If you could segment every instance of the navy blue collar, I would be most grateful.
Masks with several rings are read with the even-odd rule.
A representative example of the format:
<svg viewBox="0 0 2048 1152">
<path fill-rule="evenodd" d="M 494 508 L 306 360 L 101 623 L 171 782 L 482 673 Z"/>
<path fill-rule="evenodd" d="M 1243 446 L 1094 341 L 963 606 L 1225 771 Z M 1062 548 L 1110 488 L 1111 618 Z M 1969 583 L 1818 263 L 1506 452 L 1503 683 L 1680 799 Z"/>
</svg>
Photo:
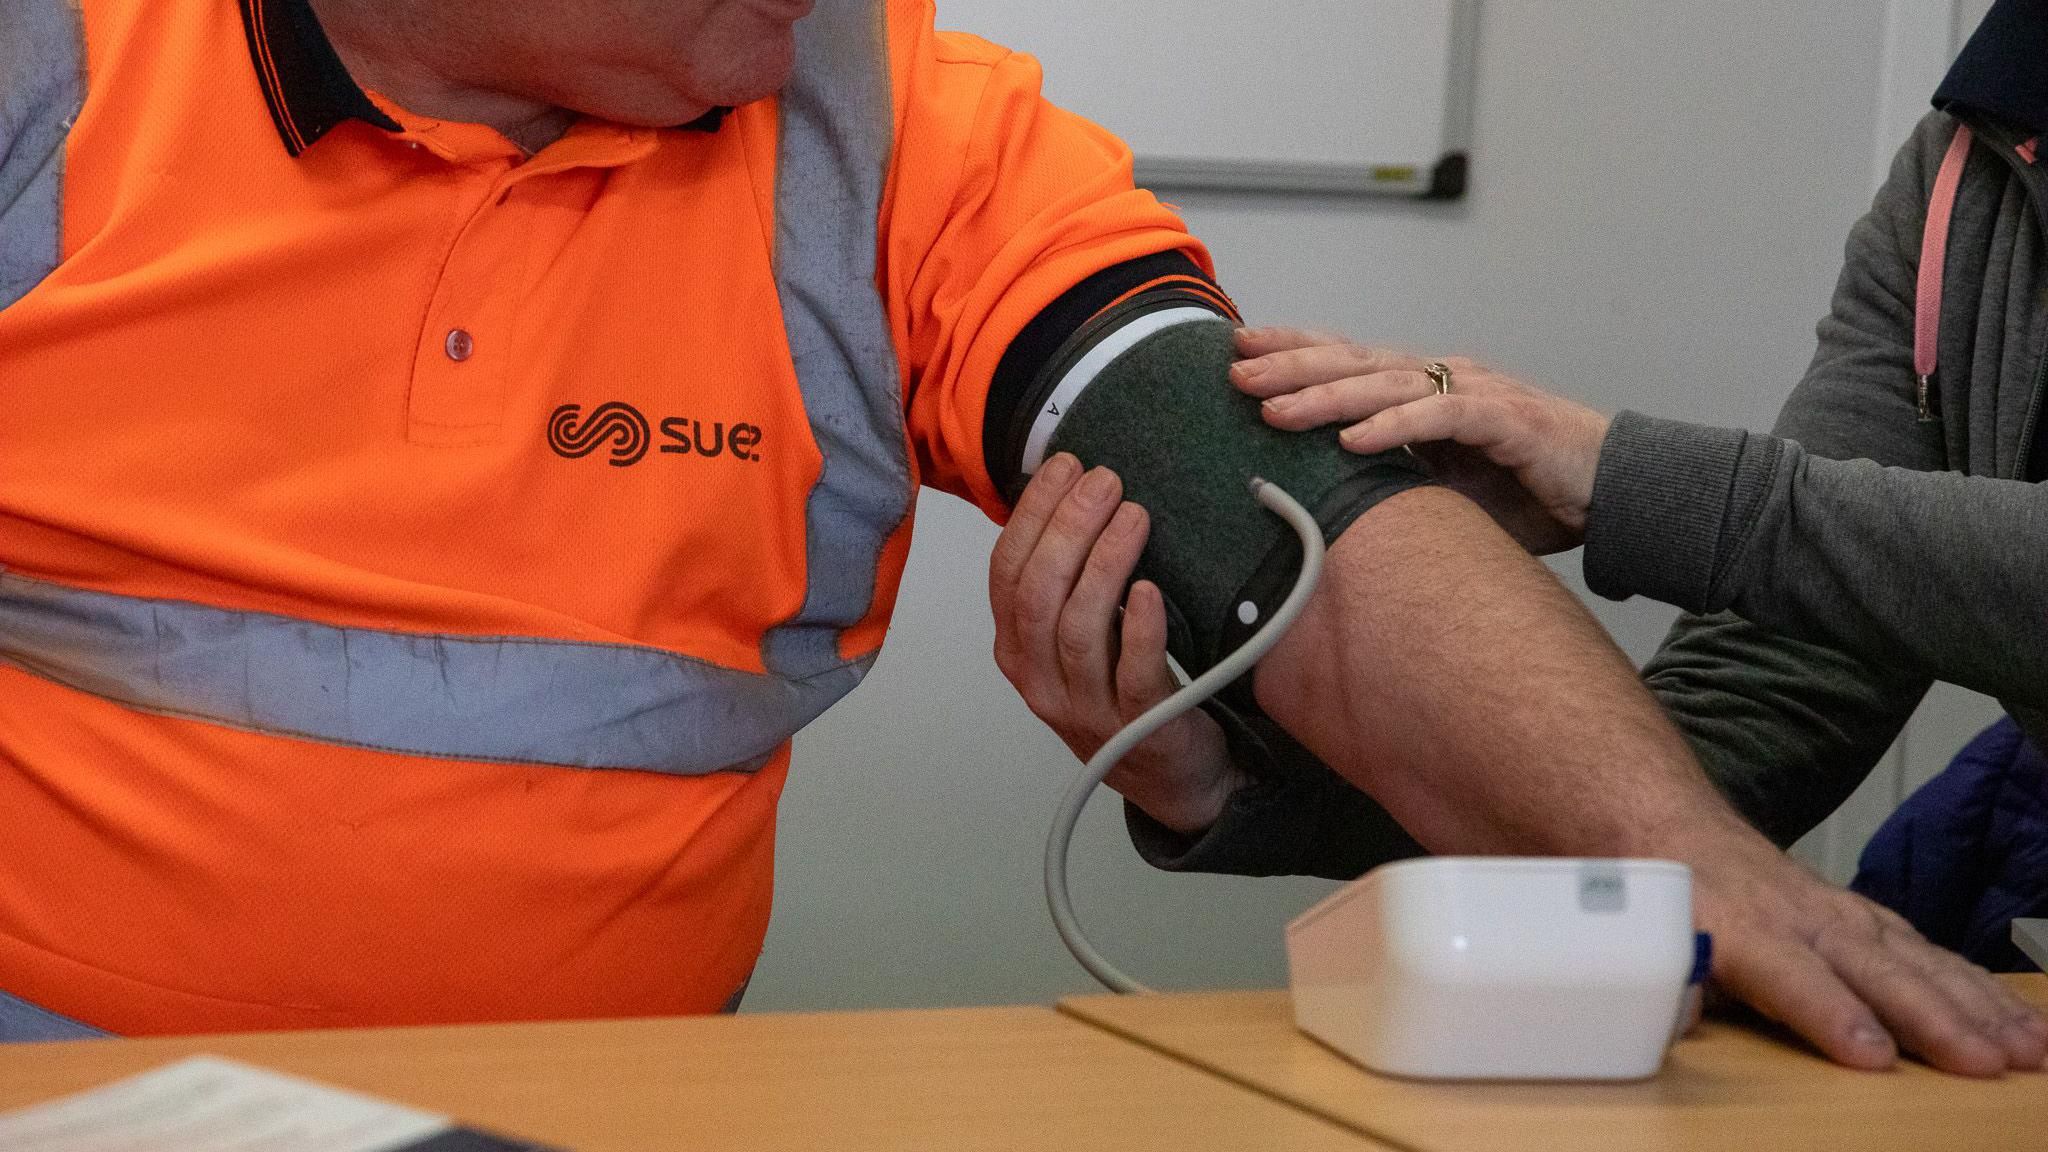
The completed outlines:
<svg viewBox="0 0 2048 1152">
<path fill-rule="evenodd" d="M 2048 134 L 2048 0 L 1998 0 L 1962 51 L 1934 98 L 1935 107 L 1953 113 L 1971 112 L 1987 114 L 2032 134 Z"/>
</svg>

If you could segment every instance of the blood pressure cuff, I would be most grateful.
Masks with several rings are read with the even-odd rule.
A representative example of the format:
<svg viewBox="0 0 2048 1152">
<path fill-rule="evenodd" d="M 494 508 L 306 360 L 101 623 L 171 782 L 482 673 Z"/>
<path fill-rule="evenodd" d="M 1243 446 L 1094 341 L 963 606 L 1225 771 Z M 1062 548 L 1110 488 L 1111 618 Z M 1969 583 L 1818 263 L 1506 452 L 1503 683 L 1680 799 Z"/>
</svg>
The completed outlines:
<svg viewBox="0 0 2048 1152">
<path fill-rule="evenodd" d="M 1262 422 L 1258 401 L 1241 393 L 1228 380 L 1234 357 L 1233 322 L 1220 295 L 1181 276 L 1128 295 L 1093 314 L 1040 364 L 1028 383 L 999 379 L 995 395 L 1009 394 L 1009 404 L 990 412 L 983 430 L 988 464 L 1013 501 L 1036 468 L 1054 452 L 1070 452 L 1088 466 L 1106 465 L 1122 477 L 1126 498 L 1147 508 L 1153 527 L 1137 573 L 1160 586 L 1168 607 L 1170 651 L 1191 673 L 1199 675 L 1241 644 L 1280 605 L 1294 584 L 1301 560 L 1299 540 L 1285 522 L 1257 502 L 1248 484 L 1255 475 L 1277 484 L 1312 512 L 1331 542 L 1362 514 L 1395 494 L 1432 482 L 1423 467 L 1405 452 L 1362 457 L 1343 452 L 1334 429 L 1301 434 L 1278 431 Z M 1250 711 L 1242 683 L 1231 702 Z"/>
</svg>

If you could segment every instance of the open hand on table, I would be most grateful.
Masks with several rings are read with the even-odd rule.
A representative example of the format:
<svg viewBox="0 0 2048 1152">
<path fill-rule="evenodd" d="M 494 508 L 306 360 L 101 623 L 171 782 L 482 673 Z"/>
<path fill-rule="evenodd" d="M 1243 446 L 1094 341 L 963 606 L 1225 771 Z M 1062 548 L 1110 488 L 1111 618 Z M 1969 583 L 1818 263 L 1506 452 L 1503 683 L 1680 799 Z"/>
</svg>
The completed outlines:
<svg viewBox="0 0 2048 1152">
<path fill-rule="evenodd" d="M 1716 988 L 1792 1029 L 1839 1064 L 1874 1070 L 1889 1067 L 1902 1052 L 1948 1072 L 1980 1077 L 2040 1068 L 2048 1054 L 2048 1022 L 1993 975 L 1923 938 L 1904 918 L 1850 891 L 1826 883 L 1755 834 L 1721 838 L 1716 847 L 1694 853 L 1672 846 L 1694 869 L 1696 920 L 1715 937 L 1713 980 Z"/>
</svg>

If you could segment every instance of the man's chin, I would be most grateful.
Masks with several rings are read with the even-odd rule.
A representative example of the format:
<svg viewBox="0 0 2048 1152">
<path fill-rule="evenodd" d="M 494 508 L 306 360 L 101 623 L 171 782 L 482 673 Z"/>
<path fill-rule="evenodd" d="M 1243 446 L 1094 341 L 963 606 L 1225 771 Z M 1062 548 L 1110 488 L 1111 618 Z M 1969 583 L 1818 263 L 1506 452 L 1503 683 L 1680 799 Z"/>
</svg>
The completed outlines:
<svg viewBox="0 0 2048 1152">
<path fill-rule="evenodd" d="M 729 78 L 707 77 L 692 95 L 710 101 L 712 106 L 740 106 L 776 95 L 787 84 L 794 69 L 796 54 L 793 30 L 785 29 L 783 35 L 770 43 L 759 47 L 749 63 Z"/>
<path fill-rule="evenodd" d="M 629 103 L 616 101 L 575 109 L 583 114 L 630 127 L 643 128 L 671 128 L 695 122 L 718 108 L 738 107 L 772 95 L 780 88 L 779 84 L 772 88 L 719 88 L 708 92 L 694 93 L 688 98 L 664 98 Z"/>
<path fill-rule="evenodd" d="M 688 78 L 688 91 L 683 91 L 676 78 L 643 77 L 637 91 L 616 89 L 605 99 L 585 102 L 554 101 L 588 115 L 630 126 L 660 128 L 690 123 L 721 107 L 738 107 L 774 96 L 784 87 L 795 67 L 794 35 L 786 35 L 777 42 L 747 44 L 752 54 L 740 65 L 721 68 L 701 68 Z"/>
<path fill-rule="evenodd" d="M 684 104 L 664 104 L 657 108 L 651 107 L 592 109 L 579 109 L 583 114 L 624 126 L 636 128 L 671 128 L 691 123 L 700 119 L 721 105 L 692 102 Z"/>
<path fill-rule="evenodd" d="M 661 129 L 678 127 L 696 122 L 717 109 L 738 107 L 775 94 L 776 89 L 732 99 L 704 100 L 628 108 L 576 109 L 583 114 L 628 127 Z"/>
<path fill-rule="evenodd" d="M 793 23 L 810 15 L 815 10 L 815 0 L 754 0 L 753 6 L 762 15 L 770 19 Z"/>
</svg>

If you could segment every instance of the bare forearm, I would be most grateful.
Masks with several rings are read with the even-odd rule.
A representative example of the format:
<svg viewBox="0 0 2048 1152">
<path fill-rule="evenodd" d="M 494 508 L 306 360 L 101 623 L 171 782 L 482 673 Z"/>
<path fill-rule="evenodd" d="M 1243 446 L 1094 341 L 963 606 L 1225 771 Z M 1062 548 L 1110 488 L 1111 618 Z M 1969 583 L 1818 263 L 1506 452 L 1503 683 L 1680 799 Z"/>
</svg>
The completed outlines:
<svg viewBox="0 0 2048 1152">
<path fill-rule="evenodd" d="M 1262 665 L 1255 682 L 1261 706 L 1327 762 L 1386 806 L 1422 844 L 1437 852 L 1561 854 L 1671 854 L 1674 841 L 1747 832 L 1702 776 L 1685 744 L 1638 681 L 1635 671 L 1577 600 L 1465 498 L 1427 488 L 1398 496 L 1367 515 L 1334 545 L 1323 587 L 1292 634 Z"/>
</svg>

